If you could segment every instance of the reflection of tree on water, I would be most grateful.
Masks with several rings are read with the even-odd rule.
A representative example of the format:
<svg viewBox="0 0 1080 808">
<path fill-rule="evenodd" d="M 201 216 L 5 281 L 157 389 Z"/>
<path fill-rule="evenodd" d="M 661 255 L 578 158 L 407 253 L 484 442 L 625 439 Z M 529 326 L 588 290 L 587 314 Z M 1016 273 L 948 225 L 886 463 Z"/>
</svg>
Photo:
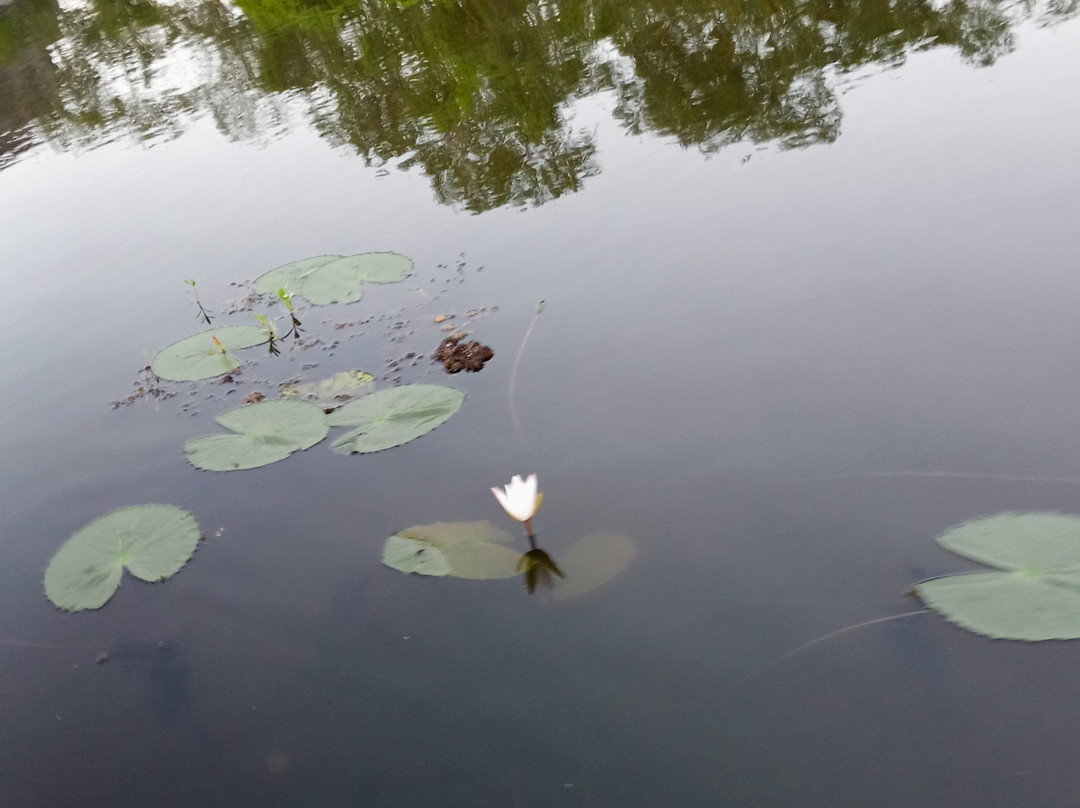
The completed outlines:
<svg viewBox="0 0 1080 808">
<path fill-rule="evenodd" d="M 56 94 L 54 67 L 46 46 L 60 36 L 57 24 L 57 8 L 52 0 L 41 2 L 17 0 L 0 3 L 0 169 L 13 161 L 14 156 L 32 146 L 34 139 L 30 130 L 34 120 L 53 114 L 53 99 Z"/>
<path fill-rule="evenodd" d="M 229 138 L 255 138 L 287 122 L 288 98 L 300 100 L 317 129 L 333 142 L 349 146 L 371 164 L 395 163 L 425 171 L 440 201 L 478 211 L 509 204 L 538 204 L 576 189 L 599 170 L 590 133 L 575 130 L 564 114 L 567 105 L 588 94 L 614 90 L 617 119 L 633 132 L 659 132 L 708 151 L 744 140 L 794 147 L 836 138 L 842 112 L 834 88 L 835 75 L 868 64 L 897 64 L 913 49 L 950 46 L 973 64 L 989 64 L 1014 47 L 1012 28 L 1021 19 L 1059 20 L 1076 13 L 1077 0 L 1019 4 L 1009 0 L 904 0 L 568 0 L 424 0 L 405 6 L 378 0 L 239 0 L 239 11 L 214 0 L 161 3 L 154 0 L 93 0 L 87 5 L 58 8 L 52 0 L 9 0 L 0 10 L 0 166 L 33 143 L 48 141 L 62 148 L 92 145 L 121 135 L 142 138 L 176 135 L 197 117 L 209 115 Z"/>
</svg>

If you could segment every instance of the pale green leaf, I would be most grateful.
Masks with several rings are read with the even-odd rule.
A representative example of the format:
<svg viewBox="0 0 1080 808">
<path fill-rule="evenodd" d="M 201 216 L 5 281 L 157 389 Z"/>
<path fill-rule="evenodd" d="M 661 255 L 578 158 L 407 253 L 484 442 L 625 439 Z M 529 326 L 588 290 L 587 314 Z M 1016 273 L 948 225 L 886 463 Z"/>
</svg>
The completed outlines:
<svg viewBox="0 0 1080 808">
<path fill-rule="evenodd" d="M 1080 638 L 1080 576 L 1063 578 L 1037 573 L 1006 572 L 1005 571 L 950 576 L 931 580 L 919 585 L 916 590 L 926 604 L 960 627 L 993 638 L 1033 641 Z"/>
<path fill-rule="evenodd" d="M 225 471 L 244 470 L 263 466 L 288 458 L 295 449 L 288 444 L 269 441 L 242 434 L 223 434 L 200 437 L 187 441 L 184 448 L 188 461 L 195 467 L 210 471 Z"/>
<path fill-rule="evenodd" d="M 72 611 L 99 608 L 112 597 L 120 583 L 125 565 L 137 578 L 152 582 L 169 578 L 183 567 L 195 552 L 201 533 L 192 515 L 172 506 L 146 505 L 118 509 L 96 520 L 75 533 L 55 554 L 46 569 L 44 583 L 47 596 L 59 608 Z"/>
<path fill-rule="evenodd" d="M 383 283 L 399 282 L 404 280 L 412 270 L 413 264 L 412 260 L 405 256 L 394 252 L 371 252 L 345 257 L 338 263 L 347 263 L 362 281 L 366 282 Z"/>
<path fill-rule="evenodd" d="M 926 604 L 957 625 L 988 637 L 1031 641 L 1080 638 L 1080 518 L 1054 513 L 1006 513 L 970 521 L 948 530 L 937 539 L 942 546 L 962 556 L 1004 570 L 938 578 L 919 584 L 915 590 Z"/>
<path fill-rule="evenodd" d="M 272 269 L 255 279 L 253 287 L 258 293 L 276 296 L 279 289 L 283 288 L 292 293 L 298 292 L 298 288 L 306 277 L 315 270 L 322 266 L 344 257 L 339 255 L 325 255 L 297 260 Z"/>
<path fill-rule="evenodd" d="M 396 253 L 377 252 L 345 256 L 321 256 L 300 260 L 273 269 L 256 279 L 253 286 L 259 292 L 272 294 L 282 287 L 316 305 L 356 302 L 362 298 L 364 282 L 388 283 L 404 280 L 412 268 L 412 260 Z"/>
<path fill-rule="evenodd" d="M 405 385 L 377 392 L 351 402 L 328 416 L 330 426 L 352 426 L 357 427 L 333 442 L 332 449 L 337 453 L 373 452 L 401 445 L 431 431 L 444 422 L 460 409 L 465 394 L 452 388 L 439 385 Z"/>
<path fill-rule="evenodd" d="M 333 303 L 351 303 L 359 301 L 363 295 L 363 280 L 347 257 L 323 265 L 306 275 L 295 288 L 295 292 L 316 305 L 325 305 Z"/>
<path fill-rule="evenodd" d="M 160 350 L 151 362 L 151 369 L 158 378 L 174 381 L 191 381 L 205 379 L 231 372 L 237 368 L 241 363 L 228 352 L 247 348 L 267 342 L 269 337 L 268 332 L 260 326 L 246 325 L 235 325 L 206 330 L 180 340 Z M 220 346 L 214 342 L 214 337 L 220 341 Z"/>
<path fill-rule="evenodd" d="M 217 417 L 218 423 L 238 434 L 209 436 L 190 440 L 185 446 L 185 452 L 192 465 L 209 471 L 228 471 L 254 468 L 284 459 L 294 452 L 306 449 L 324 439 L 329 429 L 324 412 L 316 405 L 305 401 L 291 400 L 272 400 L 246 405 L 223 413 Z"/>
<path fill-rule="evenodd" d="M 1051 512 L 1006 512 L 990 517 L 977 518 L 952 528 L 936 539 L 943 547 L 970 560 L 1007 570 L 1074 570 L 1080 572 L 1080 517 Z"/>
</svg>

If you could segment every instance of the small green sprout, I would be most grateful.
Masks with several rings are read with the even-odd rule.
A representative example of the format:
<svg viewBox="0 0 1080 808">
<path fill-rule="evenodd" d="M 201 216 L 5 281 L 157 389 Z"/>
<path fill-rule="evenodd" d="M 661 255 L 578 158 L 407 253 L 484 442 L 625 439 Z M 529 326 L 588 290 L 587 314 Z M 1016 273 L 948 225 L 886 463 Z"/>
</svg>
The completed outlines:
<svg viewBox="0 0 1080 808">
<path fill-rule="evenodd" d="M 269 354 L 273 355 L 277 355 L 281 352 L 276 343 L 280 340 L 275 320 L 268 317 L 268 315 L 256 313 L 254 316 L 262 328 L 268 335 Z"/>
<path fill-rule="evenodd" d="M 292 336 L 294 341 L 298 339 L 301 332 L 299 327 L 301 323 L 295 313 L 292 301 L 293 294 L 289 292 L 285 286 L 279 287 L 277 294 L 279 298 L 285 305 L 289 313 L 291 321 L 291 327 L 289 332 L 284 337 Z"/>
<path fill-rule="evenodd" d="M 212 322 L 211 318 L 201 303 L 198 292 L 196 281 L 193 279 L 185 279 L 184 283 L 190 286 L 192 289 L 199 311 L 196 318 L 202 320 L 208 325 Z"/>
</svg>

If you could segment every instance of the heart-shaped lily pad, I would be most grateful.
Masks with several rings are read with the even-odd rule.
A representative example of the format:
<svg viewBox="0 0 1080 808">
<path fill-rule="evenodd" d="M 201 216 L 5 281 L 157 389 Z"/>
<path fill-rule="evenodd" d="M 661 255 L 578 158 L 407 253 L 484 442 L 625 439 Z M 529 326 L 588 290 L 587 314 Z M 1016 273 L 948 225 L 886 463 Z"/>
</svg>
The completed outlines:
<svg viewBox="0 0 1080 808">
<path fill-rule="evenodd" d="M 972 520 L 951 529 L 937 539 L 942 546 L 964 557 L 995 567 L 1001 571 L 956 575 L 929 580 L 916 586 L 916 591 L 926 604 L 957 625 L 988 637 L 1031 641 L 1080 638 L 1080 518 L 1054 513 L 1009 513 Z"/>
<path fill-rule="evenodd" d="M 234 325 L 206 330 L 182 339 L 160 350 L 152 361 L 151 368 L 154 374 L 160 378 L 172 381 L 191 381 L 205 379 L 229 373 L 239 367 L 241 363 L 228 352 L 242 349 L 268 342 L 269 332 L 260 326 L 244 325 Z"/>
<path fill-rule="evenodd" d="M 251 404 L 225 412 L 217 417 L 218 423 L 238 434 L 206 436 L 188 441 L 184 447 L 189 462 L 198 468 L 213 471 L 228 471 L 255 468 L 284 459 L 296 451 L 307 449 L 325 438 L 329 429 L 323 409 L 309 402 L 296 400 L 272 400 Z"/>
<path fill-rule="evenodd" d="M 522 555 L 521 551 L 509 546 L 512 538 L 508 532 L 494 526 L 488 521 L 473 522 L 442 522 L 411 527 L 388 538 L 383 551 L 383 564 L 403 572 L 435 576 L 452 576 L 469 579 L 495 579 L 512 577 L 517 574 L 517 564 Z"/>
<path fill-rule="evenodd" d="M 54 555 L 45 571 L 44 582 L 46 594 L 57 607 L 71 611 L 99 608 L 111 598 L 121 582 L 124 567 L 141 580 L 152 582 L 167 579 L 180 570 L 195 552 L 201 535 L 198 525 L 190 514 L 173 506 L 161 505 L 144 505 L 118 509 L 92 522 L 74 534 Z"/>
<path fill-rule="evenodd" d="M 465 396 L 460 391 L 440 385 L 406 385 L 379 391 L 351 402 L 328 416 L 330 426 L 352 426 L 356 428 L 334 441 L 331 448 L 336 452 L 345 454 L 374 452 L 404 444 L 436 428 L 459 410 Z"/>
<path fill-rule="evenodd" d="M 374 252 L 347 256 L 329 255 L 303 259 L 272 269 L 255 280 L 254 289 L 262 294 L 274 294 L 283 287 L 317 305 L 356 302 L 362 298 L 364 282 L 388 283 L 402 281 L 412 269 L 413 262 L 405 256 L 390 252 Z"/>
</svg>

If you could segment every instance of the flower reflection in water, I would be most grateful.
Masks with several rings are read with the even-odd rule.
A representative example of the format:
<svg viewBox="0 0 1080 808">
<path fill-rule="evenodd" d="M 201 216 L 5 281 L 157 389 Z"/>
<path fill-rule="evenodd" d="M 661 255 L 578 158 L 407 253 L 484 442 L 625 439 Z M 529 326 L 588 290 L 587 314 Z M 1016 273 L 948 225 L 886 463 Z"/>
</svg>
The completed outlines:
<svg viewBox="0 0 1080 808">
<path fill-rule="evenodd" d="M 528 537 L 531 549 L 522 556 L 517 565 L 518 571 L 524 573 L 527 591 L 531 594 L 538 588 L 550 590 L 554 587 L 554 575 L 564 579 L 565 576 L 547 552 L 537 547 L 534 535 L 530 533 Z"/>
</svg>

